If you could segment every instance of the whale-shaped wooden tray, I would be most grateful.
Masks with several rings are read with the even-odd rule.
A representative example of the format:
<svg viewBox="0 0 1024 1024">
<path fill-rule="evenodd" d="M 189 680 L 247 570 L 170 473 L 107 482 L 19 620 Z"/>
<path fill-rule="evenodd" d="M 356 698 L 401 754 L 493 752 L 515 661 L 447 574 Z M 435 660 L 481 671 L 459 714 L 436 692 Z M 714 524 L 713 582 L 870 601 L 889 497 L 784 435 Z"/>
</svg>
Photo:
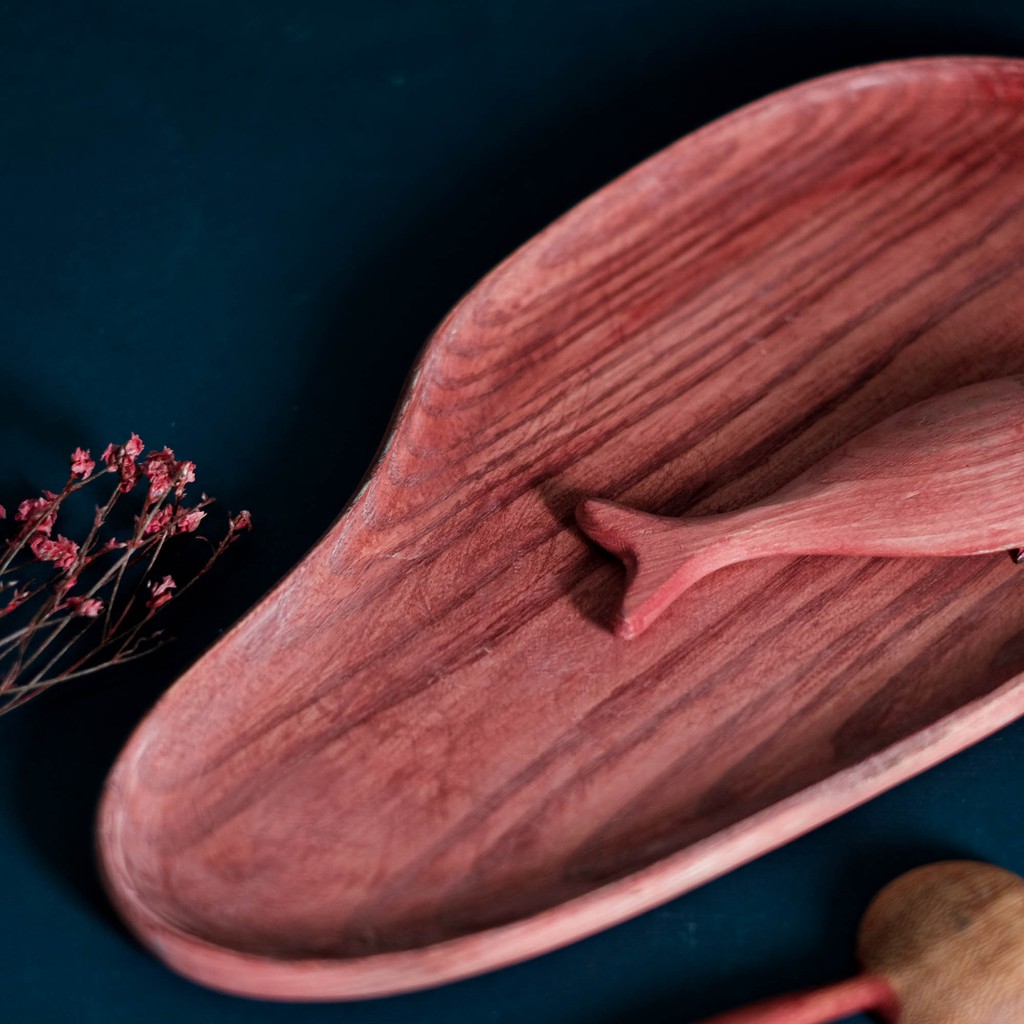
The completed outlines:
<svg viewBox="0 0 1024 1024">
<path fill-rule="evenodd" d="M 624 571 L 574 526 L 573 507 L 586 494 L 672 514 L 732 509 L 770 493 L 849 438 L 913 402 L 976 381 L 1024 372 L 1024 63 L 963 58 L 909 61 L 844 72 L 770 96 L 683 139 L 588 199 L 512 255 L 459 303 L 426 346 L 371 476 L 312 554 L 169 691 L 130 740 L 108 781 L 97 826 L 101 863 L 113 901 L 140 938 L 178 972 L 225 991 L 288 999 L 365 997 L 429 986 L 539 954 L 641 912 L 773 848 L 974 742 L 1024 712 L 1024 572 L 1002 553 L 966 558 L 786 557 L 731 566 L 701 581 L 635 641 L 611 633 Z"/>
</svg>

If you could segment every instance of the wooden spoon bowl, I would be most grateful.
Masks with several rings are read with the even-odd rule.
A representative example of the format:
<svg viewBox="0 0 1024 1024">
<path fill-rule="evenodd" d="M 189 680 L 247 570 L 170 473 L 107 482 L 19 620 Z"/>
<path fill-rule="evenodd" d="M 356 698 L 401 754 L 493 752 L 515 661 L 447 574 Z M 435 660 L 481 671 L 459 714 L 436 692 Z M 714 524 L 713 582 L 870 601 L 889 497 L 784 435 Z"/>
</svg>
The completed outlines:
<svg viewBox="0 0 1024 1024">
<path fill-rule="evenodd" d="M 896 879 L 875 898 L 862 921 L 858 938 L 858 957 L 867 972 L 886 977 L 894 987 L 900 1007 L 899 1024 L 1006 1024 L 1024 1020 L 1024 878 L 994 866 L 970 862 L 945 862 L 920 868 Z"/>
<path fill-rule="evenodd" d="M 877 895 L 863 917 L 858 936 L 858 957 L 865 971 L 858 977 L 814 991 L 785 996 L 707 1020 L 702 1024 L 829 1024 L 863 1011 L 873 1011 L 890 1024 L 1015 1024 L 1024 1018 L 1024 878 L 989 864 L 970 861 L 952 861 L 927 865 L 900 876 Z"/>
<path fill-rule="evenodd" d="M 173 687 L 139 728 L 111 773 L 98 819 L 100 861 L 113 901 L 140 938 L 181 973 L 223 990 L 276 998 L 354 998 L 424 987 L 533 956 L 652 907 L 802 833 L 995 730 L 1024 711 L 1024 577 L 1003 553 L 962 559 L 766 558 L 703 579 L 635 641 L 623 642 L 609 628 L 622 592 L 622 568 L 580 534 L 572 515 L 581 495 L 594 495 L 660 514 L 720 512 L 757 501 L 869 426 L 915 402 L 975 381 L 1024 373 L 1024 64 L 1002 59 L 943 59 L 897 63 L 842 73 L 774 95 L 681 140 L 581 204 L 500 265 L 453 310 L 425 349 L 373 472 L 332 529 L 300 565 Z"/>
</svg>

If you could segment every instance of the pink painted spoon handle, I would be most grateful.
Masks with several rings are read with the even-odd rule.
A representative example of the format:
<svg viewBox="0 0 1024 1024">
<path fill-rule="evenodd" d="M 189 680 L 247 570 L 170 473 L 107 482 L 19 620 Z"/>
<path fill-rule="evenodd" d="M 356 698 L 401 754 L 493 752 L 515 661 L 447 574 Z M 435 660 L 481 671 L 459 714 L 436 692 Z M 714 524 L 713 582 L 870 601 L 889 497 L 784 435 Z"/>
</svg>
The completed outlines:
<svg viewBox="0 0 1024 1024">
<path fill-rule="evenodd" d="M 842 1020 L 853 1014 L 876 1010 L 889 1024 L 899 1024 L 899 1009 L 896 994 L 888 981 L 880 975 L 862 974 L 851 979 L 808 992 L 796 993 L 771 999 L 705 1020 L 700 1024 L 827 1024 Z"/>
</svg>

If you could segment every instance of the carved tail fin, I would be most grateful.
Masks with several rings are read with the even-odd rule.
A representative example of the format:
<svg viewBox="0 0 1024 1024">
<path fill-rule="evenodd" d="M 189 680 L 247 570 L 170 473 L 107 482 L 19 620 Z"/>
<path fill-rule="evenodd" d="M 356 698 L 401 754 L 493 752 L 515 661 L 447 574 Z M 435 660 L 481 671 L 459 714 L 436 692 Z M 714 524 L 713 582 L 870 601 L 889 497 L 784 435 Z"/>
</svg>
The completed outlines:
<svg viewBox="0 0 1024 1024">
<path fill-rule="evenodd" d="M 601 499 L 586 499 L 576 507 L 576 519 L 583 532 L 623 562 L 627 571 L 627 584 L 614 627 L 616 634 L 625 638 L 638 637 L 686 588 L 733 559 L 723 557 L 722 543 L 729 536 L 722 524 L 723 516 L 710 516 L 684 520 L 654 515 Z"/>
</svg>

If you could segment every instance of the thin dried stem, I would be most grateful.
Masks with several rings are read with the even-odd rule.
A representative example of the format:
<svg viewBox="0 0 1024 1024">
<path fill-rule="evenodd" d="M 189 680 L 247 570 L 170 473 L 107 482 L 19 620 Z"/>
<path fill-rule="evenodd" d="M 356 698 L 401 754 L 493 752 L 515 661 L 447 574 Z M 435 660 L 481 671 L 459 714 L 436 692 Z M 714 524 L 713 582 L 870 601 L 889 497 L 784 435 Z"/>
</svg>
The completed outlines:
<svg viewBox="0 0 1024 1024">
<path fill-rule="evenodd" d="M 0 618 L 13 614 L 12 629 L 0 638 L 0 714 L 8 712 L 55 683 L 78 678 L 142 657 L 167 642 L 150 631 L 153 618 L 172 598 L 176 600 L 202 577 L 251 521 L 247 512 L 229 518 L 226 530 L 201 568 L 179 586 L 175 578 L 160 568 L 180 539 L 201 539 L 194 533 L 212 500 L 205 495 L 193 507 L 185 504 L 187 486 L 194 481 L 195 464 L 175 458 L 170 448 L 151 452 L 140 461 L 143 444 L 135 434 L 125 445 L 106 447 L 100 471 L 86 450 L 77 449 L 71 458 L 71 473 L 60 492 L 21 502 L 6 540 L 0 523 Z M 69 496 L 104 479 L 115 482 L 105 501 L 94 506 L 93 524 L 80 545 L 54 532 L 58 516 Z M 146 491 L 130 537 L 125 541 L 106 534 L 114 507 L 140 484 Z M 7 515 L 0 505 L 0 521 Z"/>
</svg>

